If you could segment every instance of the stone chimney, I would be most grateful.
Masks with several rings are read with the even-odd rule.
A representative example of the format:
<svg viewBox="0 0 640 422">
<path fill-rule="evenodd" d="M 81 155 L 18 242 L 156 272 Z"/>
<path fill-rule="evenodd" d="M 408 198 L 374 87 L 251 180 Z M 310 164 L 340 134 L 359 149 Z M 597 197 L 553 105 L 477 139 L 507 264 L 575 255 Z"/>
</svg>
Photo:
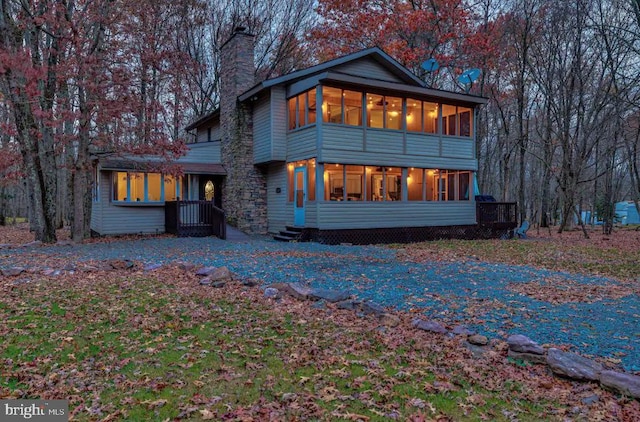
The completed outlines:
<svg viewBox="0 0 640 422">
<path fill-rule="evenodd" d="M 253 126 L 251 104 L 240 104 L 237 97 L 255 85 L 254 44 L 254 36 L 246 31 L 245 27 L 237 27 L 228 41 L 224 43 L 221 49 L 220 102 L 221 145 L 221 160 L 227 174 L 223 187 L 223 199 L 222 206 L 230 223 L 246 233 L 263 234 L 267 233 L 266 184 L 266 176 L 253 163 Z"/>
</svg>

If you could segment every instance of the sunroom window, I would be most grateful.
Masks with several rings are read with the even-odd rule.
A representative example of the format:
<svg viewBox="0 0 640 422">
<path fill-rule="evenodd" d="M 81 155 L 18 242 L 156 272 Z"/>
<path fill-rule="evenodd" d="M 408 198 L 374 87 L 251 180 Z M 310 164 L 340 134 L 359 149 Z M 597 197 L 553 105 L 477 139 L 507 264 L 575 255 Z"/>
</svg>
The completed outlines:
<svg viewBox="0 0 640 422">
<path fill-rule="evenodd" d="M 313 124 L 316 122 L 316 90 L 315 88 L 300 94 L 288 100 L 288 126 L 289 130 L 293 130 L 297 128 Z"/>
</svg>

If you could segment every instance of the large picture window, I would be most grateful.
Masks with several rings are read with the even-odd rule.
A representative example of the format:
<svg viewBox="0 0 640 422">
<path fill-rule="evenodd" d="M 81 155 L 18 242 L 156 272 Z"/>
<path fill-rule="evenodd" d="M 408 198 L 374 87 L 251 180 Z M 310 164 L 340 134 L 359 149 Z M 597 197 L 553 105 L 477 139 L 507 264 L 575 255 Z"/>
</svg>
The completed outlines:
<svg viewBox="0 0 640 422">
<path fill-rule="evenodd" d="M 118 202 L 159 202 L 176 200 L 180 197 L 182 188 L 182 180 L 171 175 L 164 176 L 160 173 L 128 172 L 113 172 L 113 201 Z"/>
<path fill-rule="evenodd" d="M 300 94 L 288 100 L 288 126 L 289 130 L 293 130 L 297 128 L 313 124 L 316 122 L 316 90 L 315 88 Z"/>
</svg>

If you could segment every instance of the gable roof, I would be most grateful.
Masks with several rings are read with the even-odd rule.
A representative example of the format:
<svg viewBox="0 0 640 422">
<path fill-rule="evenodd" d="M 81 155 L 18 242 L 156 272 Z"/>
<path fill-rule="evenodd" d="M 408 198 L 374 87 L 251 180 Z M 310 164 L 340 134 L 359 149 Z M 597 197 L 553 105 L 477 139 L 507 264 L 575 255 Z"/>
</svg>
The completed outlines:
<svg viewBox="0 0 640 422">
<path fill-rule="evenodd" d="M 406 84 L 421 87 L 425 86 L 424 82 L 419 78 L 378 47 L 373 47 L 350 54 L 304 69 L 298 70 L 282 76 L 263 81 L 239 96 L 239 101 L 244 101 L 254 96 L 264 89 L 277 85 L 294 82 L 312 75 L 325 72 L 343 64 L 364 58 L 368 58 L 372 59 L 396 76 Z"/>
</svg>

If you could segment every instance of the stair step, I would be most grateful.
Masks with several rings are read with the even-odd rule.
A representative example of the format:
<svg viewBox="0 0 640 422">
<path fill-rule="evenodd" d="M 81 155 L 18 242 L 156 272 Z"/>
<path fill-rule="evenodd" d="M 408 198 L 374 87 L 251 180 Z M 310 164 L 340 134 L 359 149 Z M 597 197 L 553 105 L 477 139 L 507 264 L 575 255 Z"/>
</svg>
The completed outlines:
<svg viewBox="0 0 640 422">
<path fill-rule="evenodd" d="M 289 242 L 296 240 L 296 238 L 295 237 L 279 235 L 274 235 L 273 238 L 274 239 L 278 241 Z"/>
<path fill-rule="evenodd" d="M 294 231 L 287 230 L 283 231 L 280 231 L 280 235 L 285 236 L 294 237 L 294 238 L 299 236 L 302 232 L 300 231 Z"/>
</svg>

